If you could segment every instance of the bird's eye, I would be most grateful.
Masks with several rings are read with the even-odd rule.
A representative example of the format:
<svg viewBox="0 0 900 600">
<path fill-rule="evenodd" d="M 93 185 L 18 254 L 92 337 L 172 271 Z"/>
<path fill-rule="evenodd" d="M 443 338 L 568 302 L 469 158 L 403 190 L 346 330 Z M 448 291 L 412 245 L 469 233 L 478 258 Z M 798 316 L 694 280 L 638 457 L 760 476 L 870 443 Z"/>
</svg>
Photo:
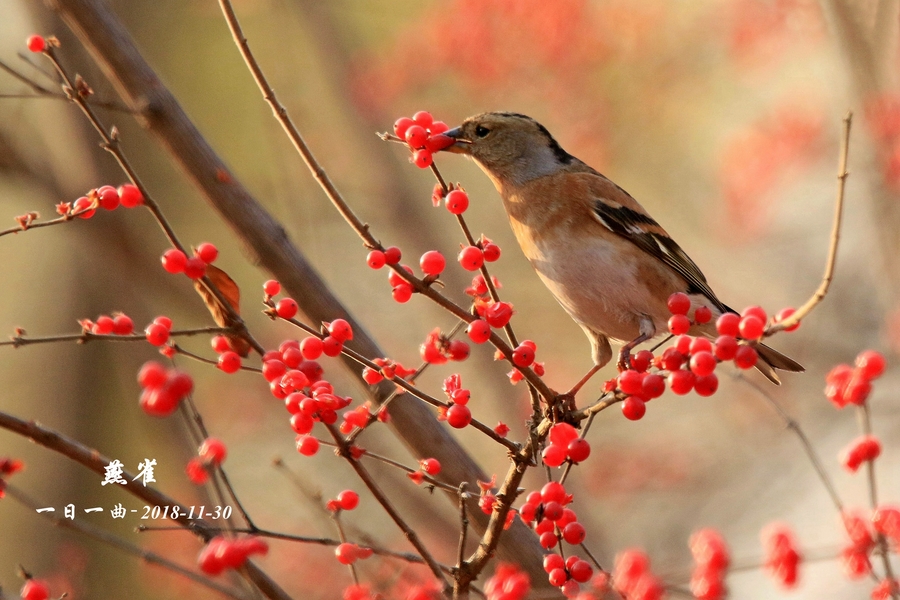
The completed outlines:
<svg viewBox="0 0 900 600">
<path fill-rule="evenodd" d="M 476 136 L 482 138 L 486 136 L 490 133 L 490 129 L 486 127 L 480 125 L 475 128 L 475 132 Z"/>
</svg>

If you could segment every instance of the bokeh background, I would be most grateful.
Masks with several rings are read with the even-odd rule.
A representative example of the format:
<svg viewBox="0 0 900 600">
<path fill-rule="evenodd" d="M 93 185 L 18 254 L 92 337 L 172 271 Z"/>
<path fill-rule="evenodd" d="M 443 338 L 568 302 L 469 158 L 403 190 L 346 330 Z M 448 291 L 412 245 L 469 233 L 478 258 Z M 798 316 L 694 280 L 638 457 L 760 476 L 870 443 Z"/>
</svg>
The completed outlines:
<svg viewBox="0 0 900 600">
<path fill-rule="evenodd" d="M 822 394 L 825 372 L 866 348 L 880 349 L 894 364 L 899 337 L 900 96 L 897 86 L 900 13 L 897 0 L 707 0 L 692 2 L 605 0 L 429 0 L 415 3 L 380 0 L 239 0 L 234 3 L 252 46 L 284 103 L 337 185 L 380 240 L 401 246 L 409 262 L 429 248 L 453 256 L 462 236 L 446 211 L 430 207 L 431 175 L 410 165 L 404 148 L 377 139 L 397 118 L 425 108 L 450 125 L 483 110 L 515 110 L 545 123 L 565 148 L 606 174 L 640 200 L 699 264 L 722 299 L 736 307 L 759 303 L 771 311 L 804 302 L 821 279 L 832 220 L 841 119 L 855 111 L 845 221 L 833 290 L 800 330 L 773 342 L 808 368 L 768 391 L 804 428 L 848 507 L 867 506 L 866 480 L 841 469 L 837 454 L 857 434 L 854 414 L 835 411 Z M 727 578 L 733 598 L 866 598 L 874 582 L 849 582 L 835 557 L 846 541 L 837 515 L 794 435 L 748 383 L 724 375 L 714 398 L 667 396 L 652 403 L 644 420 L 629 423 L 614 409 L 600 415 L 589 436 L 594 454 L 570 479 L 593 553 L 607 566 L 620 549 L 643 546 L 667 581 L 684 586 L 690 570 L 689 534 L 700 527 L 715 526 L 726 536 L 738 564 L 759 565 L 759 529 L 776 519 L 792 525 L 808 557 L 798 590 L 783 593 L 757 568 L 742 569 Z M 419 344 L 433 327 L 451 328 L 452 319 L 419 297 L 404 306 L 393 303 L 384 273 L 366 268 L 364 247 L 327 201 L 286 140 L 240 59 L 215 2 L 193 0 L 111 1 L 146 57 L 235 175 L 277 216 L 333 289 L 394 359 L 416 365 Z M 78 331 L 77 320 L 121 309 L 141 327 L 158 314 L 170 315 L 178 328 L 208 325 L 210 318 L 186 279 L 165 275 L 157 260 L 168 245 L 146 212 L 117 210 L 91 220 L 0 238 L 0 329 L 24 328 L 31 336 Z M 177 419 L 155 420 L 140 412 L 135 372 L 156 353 L 147 344 L 91 344 L 0 348 L 0 409 L 54 427 L 136 470 L 139 461 L 156 458 L 159 488 L 188 505 L 209 502 L 203 491 L 189 485 L 182 468 L 194 451 Z M 407 551 L 407 543 L 342 462 L 326 451 L 309 460 L 296 454 L 285 412 L 256 375 L 231 375 L 179 360 L 197 378 L 196 400 L 211 432 L 229 444 L 228 473 L 257 524 L 292 533 L 335 536 L 319 502 L 348 487 L 362 491 L 362 508 L 345 516 L 358 537 Z M 125 180 L 75 107 L 51 98 L 0 98 L 0 220 L 34 210 L 49 218 L 55 204 Z M 8 598 L 17 595 L 16 565 L 21 564 L 73 598 L 218 598 L 178 576 L 51 524 L 9 496 L 0 502 L 0 584 Z M 566 389 L 590 366 L 588 343 L 521 258 L 492 185 L 473 164 L 456 156 L 437 157 L 446 178 L 464 183 L 473 199 L 468 222 L 504 248 L 494 271 L 517 312 L 516 331 L 537 342 L 551 388 Z M 158 145 L 125 112 L 101 110 L 103 119 L 121 130 L 124 149 L 184 241 L 217 243 L 219 262 L 244 289 L 244 313 L 253 332 L 270 347 L 297 333 L 257 312 L 259 285 L 267 278 Z M 0 455 L 21 458 L 28 466 L 10 482 L 44 506 L 140 506 L 138 500 L 101 486 L 97 475 L 7 432 L 0 432 Z M 48 86 L 49 64 L 25 53 L 24 40 L 32 32 L 58 35 L 64 62 L 83 75 L 101 99 L 115 100 L 114 91 L 64 25 L 42 3 L 0 0 L 0 59 Z M 261 565 L 296 598 L 338 598 L 350 579 L 328 548 L 275 542 Z M 458 367 L 472 392 L 474 416 L 491 425 L 502 419 L 521 440 L 528 403 L 524 386 L 512 387 L 486 348 Z M 442 562 L 453 562 L 457 526 L 454 507 L 392 470 L 373 468 Z M 878 466 L 880 497 L 899 502 L 897 369 L 889 369 L 871 400 L 875 429 L 886 447 Z M 191 567 L 200 544 L 185 532 L 134 533 L 135 518 L 115 522 L 106 514 L 80 518 Z M 397 562 L 371 559 L 360 566 L 365 578 L 392 599 L 424 572 Z M 506 454 L 471 430 L 455 433 L 489 473 L 505 473 Z M 415 461 L 387 430 L 366 433 L 365 446 L 411 465 Z M 337 362 L 325 362 L 329 377 L 345 395 L 364 396 Z M 461 301 L 470 274 L 449 268 L 446 293 Z M 0 92 L 12 96 L 32 93 L 23 83 L 0 73 Z M 436 394 L 451 366 L 427 372 L 421 383 Z M 211 357 L 207 340 L 195 339 L 185 345 Z M 293 477 L 271 465 L 280 456 Z"/>
</svg>

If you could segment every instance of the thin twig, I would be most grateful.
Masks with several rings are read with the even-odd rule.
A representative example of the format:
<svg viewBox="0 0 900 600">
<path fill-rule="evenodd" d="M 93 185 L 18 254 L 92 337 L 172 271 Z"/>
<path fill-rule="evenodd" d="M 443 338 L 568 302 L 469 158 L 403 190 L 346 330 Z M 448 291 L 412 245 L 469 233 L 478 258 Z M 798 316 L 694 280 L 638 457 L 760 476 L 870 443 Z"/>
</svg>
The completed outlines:
<svg viewBox="0 0 900 600">
<path fill-rule="evenodd" d="M 19 347 L 38 344 L 64 342 L 73 342 L 84 344 L 93 341 L 128 342 L 138 342 L 147 340 L 146 336 L 142 334 L 117 335 L 109 334 L 100 335 L 86 331 L 76 334 L 67 334 L 39 337 L 28 337 L 24 335 L 13 335 L 6 341 L 0 341 L 0 347 L 5 346 Z M 193 336 L 207 334 L 233 333 L 232 329 L 216 327 L 199 328 L 169 331 L 169 337 Z"/>
<path fill-rule="evenodd" d="M 823 278 L 818 288 L 806 303 L 790 316 L 780 322 L 769 325 L 766 330 L 764 335 L 769 336 L 793 326 L 797 324 L 823 300 L 827 293 L 833 278 L 841 229 L 845 187 L 849 174 L 847 167 L 850 135 L 852 120 L 852 112 L 848 112 L 844 120 L 844 129 L 842 139 L 837 177 L 838 181 L 830 246 L 827 259 Z"/>
<path fill-rule="evenodd" d="M 388 514 L 422 558 L 436 579 L 442 583 L 445 591 L 449 591 L 450 587 L 438 563 L 421 541 L 416 533 L 405 521 L 363 465 L 351 455 L 350 450 L 340 433 L 333 425 L 324 424 L 334 440 L 338 445 L 338 453 L 348 462 L 376 500 Z"/>
</svg>

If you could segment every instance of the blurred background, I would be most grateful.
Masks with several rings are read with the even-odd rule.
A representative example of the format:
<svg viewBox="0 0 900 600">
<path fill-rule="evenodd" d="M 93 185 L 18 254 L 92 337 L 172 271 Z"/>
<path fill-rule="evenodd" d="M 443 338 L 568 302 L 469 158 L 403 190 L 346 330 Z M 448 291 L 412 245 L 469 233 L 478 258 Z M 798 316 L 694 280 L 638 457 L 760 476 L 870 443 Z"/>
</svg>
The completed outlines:
<svg viewBox="0 0 900 600">
<path fill-rule="evenodd" d="M 825 372 L 867 348 L 882 350 L 894 364 L 900 337 L 900 94 L 898 88 L 898 1 L 710 0 L 691 2 L 604 0 L 428 0 L 416 3 L 381 0 L 235 0 L 247 37 L 283 102 L 348 201 L 384 243 L 401 246 L 407 263 L 432 248 L 452 257 L 463 238 L 447 211 L 431 208 L 432 175 L 409 165 L 406 149 L 377 139 L 397 118 L 424 109 L 451 125 L 486 109 L 527 113 L 543 123 L 567 150 L 603 172 L 635 196 L 698 263 L 721 298 L 736 308 L 758 303 L 771 312 L 804 303 L 821 279 L 831 228 L 842 118 L 854 111 L 845 221 L 834 283 L 827 298 L 796 333 L 778 336 L 772 343 L 808 368 L 767 391 L 802 424 L 848 507 L 867 507 L 866 481 L 841 469 L 837 454 L 858 434 L 855 415 L 836 411 L 822 394 Z M 847 541 L 836 512 L 797 440 L 753 386 L 722 374 L 720 392 L 712 398 L 664 396 L 637 422 L 626 421 L 617 408 L 600 414 L 589 436 L 593 456 L 569 478 L 591 550 L 606 567 L 622 548 L 645 547 L 656 571 L 683 588 L 690 574 L 689 533 L 701 527 L 718 527 L 741 565 L 759 564 L 759 529 L 776 519 L 791 525 L 808 557 L 836 556 Z M 394 359 L 417 365 L 419 344 L 433 327 L 451 328 L 455 321 L 420 297 L 403 306 L 392 301 L 385 273 L 367 268 L 364 248 L 326 199 L 290 146 L 241 61 L 215 1 L 133 0 L 111 2 L 145 56 L 231 170 L 280 221 L 338 295 Z M 0 238 L 0 330 L 22 327 L 32 336 L 79 332 L 77 320 L 123 310 L 141 328 L 159 313 L 171 316 L 178 329 L 212 324 L 187 278 L 166 276 L 157 260 L 168 245 L 146 211 L 119 210 L 92 219 Z M 140 412 L 135 373 L 157 353 L 146 343 L 0 347 L 0 410 L 56 428 L 136 470 L 138 462 L 155 457 L 159 489 L 189 505 L 209 501 L 183 474 L 194 451 L 177 419 L 156 420 Z M 315 495 L 328 499 L 347 487 L 361 491 L 361 508 L 344 516 L 356 533 L 400 551 L 411 548 L 343 462 L 326 451 L 310 459 L 297 455 L 284 410 L 253 374 L 224 375 L 213 368 L 177 359 L 197 379 L 195 398 L 211 433 L 228 443 L 227 471 L 252 517 L 262 527 L 306 535 L 336 536 Z M 33 210 L 52 218 L 55 204 L 125 179 L 75 107 L 55 99 L 11 97 L 0 100 L 0 218 L 11 228 L 14 216 Z M 9 496 L 0 502 L 0 585 L 9 598 L 17 595 L 16 564 L 50 580 L 54 594 L 71 598 L 215 598 L 214 593 L 78 534 L 57 528 Z M 494 189 L 475 165 L 457 156 L 437 157 L 441 172 L 470 191 L 469 224 L 501 245 L 503 257 L 492 269 L 515 308 L 517 335 L 536 341 L 550 387 L 566 390 L 590 365 L 589 344 L 521 257 Z M 124 111 L 100 110 L 105 123 L 119 127 L 124 150 L 184 241 L 217 243 L 219 262 L 244 290 L 243 313 L 256 337 L 272 348 L 298 333 L 258 312 L 259 287 L 267 278 L 160 147 Z M 22 459 L 27 468 L 10 481 L 42 506 L 141 506 L 139 501 L 107 486 L 93 473 L 5 431 L 0 431 L 0 455 Z M 87 79 L 99 99 L 116 100 L 115 92 L 64 25 L 41 3 L 0 0 L 0 59 L 51 88 L 50 65 L 24 48 L 31 32 L 60 37 L 62 61 Z M 467 363 L 430 369 L 420 384 L 437 396 L 442 379 L 457 368 L 473 393 L 472 412 L 485 424 L 509 423 L 511 439 L 521 440 L 528 411 L 527 389 L 509 382 L 487 348 L 477 347 Z M 338 598 L 351 579 L 327 548 L 272 541 L 270 555 L 258 563 L 296 598 Z M 453 505 L 391 469 L 372 468 L 441 562 L 455 561 L 457 519 Z M 871 398 L 874 426 L 886 449 L 877 466 L 880 497 L 898 502 L 898 370 L 890 368 Z M 187 532 L 134 533 L 137 519 L 113 520 L 107 514 L 76 517 L 191 567 L 201 545 Z M 847 580 L 837 559 L 805 562 L 794 598 L 866 598 L 874 582 Z M 400 563 L 373 558 L 359 565 L 365 579 L 392 599 L 427 572 Z M 757 567 L 730 574 L 731 599 L 788 597 Z M 453 432 L 489 473 L 506 473 L 506 453 L 472 430 Z M 364 436 L 364 446 L 412 466 L 416 459 L 383 427 Z M 364 396 L 337 361 L 324 360 L 327 376 L 343 395 Z M 448 268 L 446 294 L 462 302 L 470 273 Z M 33 93 L 18 80 L 0 73 L 0 93 L 13 96 Z M 212 358 L 207 339 L 191 339 L 183 345 Z M 303 483 L 304 492 L 272 462 L 277 457 Z M 525 480 L 530 490 L 543 482 L 536 471 Z"/>
</svg>

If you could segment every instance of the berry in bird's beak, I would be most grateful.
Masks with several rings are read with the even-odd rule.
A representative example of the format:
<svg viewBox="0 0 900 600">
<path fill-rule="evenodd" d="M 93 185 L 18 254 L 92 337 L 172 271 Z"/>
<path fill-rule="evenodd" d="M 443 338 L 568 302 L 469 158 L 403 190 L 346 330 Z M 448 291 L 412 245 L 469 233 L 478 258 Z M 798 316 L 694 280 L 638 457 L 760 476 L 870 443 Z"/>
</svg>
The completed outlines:
<svg viewBox="0 0 900 600">
<path fill-rule="evenodd" d="M 454 143 L 445 148 L 441 150 L 455 153 L 470 154 L 471 140 L 465 138 L 463 135 L 460 126 L 441 133 L 441 135 L 453 139 Z"/>
</svg>

